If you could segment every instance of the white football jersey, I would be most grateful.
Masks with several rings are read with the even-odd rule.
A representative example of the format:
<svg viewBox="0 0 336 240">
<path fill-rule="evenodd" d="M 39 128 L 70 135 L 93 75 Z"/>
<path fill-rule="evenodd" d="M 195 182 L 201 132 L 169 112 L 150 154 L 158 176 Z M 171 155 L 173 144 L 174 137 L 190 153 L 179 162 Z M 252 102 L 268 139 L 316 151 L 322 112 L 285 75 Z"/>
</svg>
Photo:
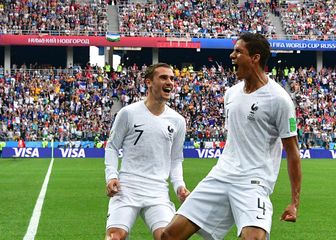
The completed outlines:
<svg viewBox="0 0 336 240">
<path fill-rule="evenodd" d="M 268 188 L 272 193 L 278 174 L 281 160 L 282 148 L 281 138 L 286 138 L 297 135 L 296 125 L 295 110 L 294 105 L 288 93 L 278 84 L 273 80 L 269 78 L 268 83 L 251 94 L 246 94 L 243 89 L 244 85 L 243 81 L 228 89 L 225 95 L 225 126 L 228 132 L 226 144 L 217 164 L 208 175 L 210 175 L 222 181 L 243 184 L 259 184 Z"/>
<path fill-rule="evenodd" d="M 144 100 L 127 106 L 121 109 L 118 113 L 112 127 L 105 151 L 106 177 L 107 181 L 112 178 L 118 177 L 121 185 L 121 191 L 134 193 L 146 196 L 157 196 L 161 194 L 166 196 L 168 192 L 168 185 L 167 180 L 171 172 L 171 168 L 172 164 L 183 161 L 183 149 L 186 130 L 186 126 L 185 119 L 175 111 L 166 105 L 163 113 L 158 116 L 152 114 L 145 105 Z M 119 149 L 123 149 L 123 156 L 119 172 L 117 172 L 117 166 L 113 166 L 112 162 L 117 158 Z M 185 186 L 182 175 L 182 168 L 179 176 L 175 177 L 173 184 L 176 186 Z"/>
</svg>

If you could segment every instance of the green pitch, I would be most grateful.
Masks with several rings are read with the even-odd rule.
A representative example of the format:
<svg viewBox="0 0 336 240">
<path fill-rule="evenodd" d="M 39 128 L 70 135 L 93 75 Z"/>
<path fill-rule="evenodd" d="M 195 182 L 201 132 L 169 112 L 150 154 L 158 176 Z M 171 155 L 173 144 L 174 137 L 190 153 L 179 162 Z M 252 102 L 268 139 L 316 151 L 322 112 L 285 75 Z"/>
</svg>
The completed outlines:
<svg viewBox="0 0 336 240">
<path fill-rule="evenodd" d="M 105 195 L 104 172 L 103 159 L 55 159 L 35 239 L 40 240 L 58 240 L 63 239 L 68 240 L 103 240 L 104 236 L 106 215 L 108 200 Z M 290 200 L 290 190 L 286 166 L 286 161 L 282 161 L 282 165 L 278 181 L 272 199 L 274 207 L 273 224 L 271 238 L 278 240 L 286 240 L 290 239 L 301 240 L 309 240 L 332 239 L 336 228 L 335 221 L 336 211 L 335 184 L 336 162 L 332 160 L 324 160 L 303 160 L 303 181 L 300 212 L 298 222 L 294 224 L 279 221 L 282 210 L 286 207 Z M 22 239 L 26 232 L 38 196 L 51 159 L 0 159 L 0 240 Z M 186 159 L 184 165 L 185 179 L 189 189 L 193 189 L 197 184 L 207 173 L 215 163 L 215 159 Z M 139 240 L 152 239 L 148 230 L 142 221 L 138 219 L 130 235 L 130 239 Z M 232 229 L 226 239 L 231 240 L 235 239 L 236 230 Z M 173 193 L 171 198 L 179 205 Z M 202 239 L 195 235 L 192 239 Z"/>
</svg>

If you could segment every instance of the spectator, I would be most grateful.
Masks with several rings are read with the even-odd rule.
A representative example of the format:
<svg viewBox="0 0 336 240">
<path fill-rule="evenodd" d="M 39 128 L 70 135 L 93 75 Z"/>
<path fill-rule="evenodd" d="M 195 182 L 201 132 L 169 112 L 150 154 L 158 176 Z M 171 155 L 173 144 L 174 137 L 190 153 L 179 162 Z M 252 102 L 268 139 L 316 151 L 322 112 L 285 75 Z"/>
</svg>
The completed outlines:
<svg viewBox="0 0 336 240">
<path fill-rule="evenodd" d="M 2 156 L 2 152 L 4 147 L 6 147 L 6 142 L 2 140 L 0 142 L 0 158 Z"/>
<path fill-rule="evenodd" d="M 26 148 L 26 145 L 24 139 L 20 137 L 18 141 L 18 148 Z"/>
<path fill-rule="evenodd" d="M 43 138 L 42 144 L 42 148 L 47 148 L 48 146 L 48 142 L 46 138 Z"/>
</svg>

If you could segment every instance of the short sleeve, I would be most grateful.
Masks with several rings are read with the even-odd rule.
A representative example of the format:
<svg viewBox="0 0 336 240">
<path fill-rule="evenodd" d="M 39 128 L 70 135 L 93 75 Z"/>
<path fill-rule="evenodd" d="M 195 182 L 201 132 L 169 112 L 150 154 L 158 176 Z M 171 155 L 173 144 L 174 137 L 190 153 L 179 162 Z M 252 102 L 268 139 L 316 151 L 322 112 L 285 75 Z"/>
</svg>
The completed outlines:
<svg viewBox="0 0 336 240">
<path fill-rule="evenodd" d="M 291 100 L 289 96 L 285 95 L 278 98 L 275 110 L 275 118 L 276 126 L 278 130 L 280 138 L 286 138 L 297 135 L 297 129 L 296 120 L 295 109 L 293 101 Z"/>
</svg>

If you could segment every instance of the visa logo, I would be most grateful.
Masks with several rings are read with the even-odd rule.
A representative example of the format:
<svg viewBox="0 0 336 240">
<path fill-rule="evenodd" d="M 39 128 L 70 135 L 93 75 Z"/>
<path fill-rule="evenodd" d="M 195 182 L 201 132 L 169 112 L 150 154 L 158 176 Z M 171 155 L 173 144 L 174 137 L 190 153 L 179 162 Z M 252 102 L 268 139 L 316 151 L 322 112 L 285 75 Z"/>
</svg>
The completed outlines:
<svg viewBox="0 0 336 240">
<path fill-rule="evenodd" d="M 336 151 L 334 150 L 330 150 L 331 154 L 333 159 L 336 159 Z"/>
<path fill-rule="evenodd" d="M 62 157 L 65 158 L 65 157 L 69 158 L 73 157 L 74 158 L 86 158 L 84 149 L 60 149 Z"/>
<path fill-rule="evenodd" d="M 196 149 L 196 150 L 198 154 L 199 158 L 218 158 L 222 153 L 223 149 Z"/>
<path fill-rule="evenodd" d="M 16 157 L 31 157 L 31 158 L 35 157 L 39 157 L 39 153 L 38 148 L 14 148 L 15 156 Z"/>
<path fill-rule="evenodd" d="M 300 158 L 303 159 L 310 159 L 311 158 L 310 151 L 309 150 L 305 150 L 301 149 L 300 152 Z"/>
</svg>

